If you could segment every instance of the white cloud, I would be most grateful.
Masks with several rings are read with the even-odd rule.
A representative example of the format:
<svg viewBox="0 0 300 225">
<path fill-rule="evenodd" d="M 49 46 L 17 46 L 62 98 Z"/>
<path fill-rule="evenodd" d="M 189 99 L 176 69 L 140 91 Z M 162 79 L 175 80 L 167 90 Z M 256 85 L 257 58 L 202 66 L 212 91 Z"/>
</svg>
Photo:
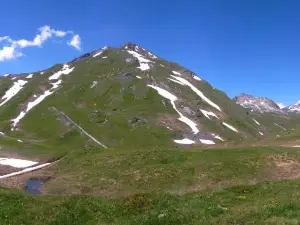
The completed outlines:
<svg viewBox="0 0 300 225">
<path fill-rule="evenodd" d="M 0 62 L 3 61 L 7 60 L 11 60 L 21 56 L 24 54 L 20 52 L 19 52 L 12 46 L 5 46 L 1 49 L 0 50 Z"/>
<path fill-rule="evenodd" d="M 277 103 L 277 104 L 280 108 L 281 109 L 285 107 L 285 105 L 281 103 Z"/>
<path fill-rule="evenodd" d="M 9 38 L 8 36 L 3 36 L 5 37 L 0 37 L 0 42 L 10 39 Z"/>
<path fill-rule="evenodd" d="M 14 59 L 23 55 L 23 53 L 19 51 L 21 49 L 29 47 L 40 47 L 42 46 L 44 42 L 53 37 L 63 37 L 69 34 L 73 34 L 73 31 L 66 31 L 51 29 L 51 27 L 49 26 L 43 26 L 38 29 L 38 33 L 36 35 L 33 39 L 34 40 L 28 40 L 24 39 L 16 40 L 11 39 L 9 36 L 0 37 L 0 43 L 6 41 L 6 45 L 1 48 L 0 49 L 0 61 L 10 60 Z M 81 40 L 79 36 L 80 35 L 74 35 L 71 41 L 67 43 L 68 45 L 72 46 L 78 50 L 80 50 Z"/>
<path fill-rule="evenodd" d="M 72 46 L 78 50 L 81 50 L 81 39 L 79 35 L 77 33 L 76 36 L 75 34 L 69 43 L 68 41 L 68 45 L 71 46 Z"/>
</svg>

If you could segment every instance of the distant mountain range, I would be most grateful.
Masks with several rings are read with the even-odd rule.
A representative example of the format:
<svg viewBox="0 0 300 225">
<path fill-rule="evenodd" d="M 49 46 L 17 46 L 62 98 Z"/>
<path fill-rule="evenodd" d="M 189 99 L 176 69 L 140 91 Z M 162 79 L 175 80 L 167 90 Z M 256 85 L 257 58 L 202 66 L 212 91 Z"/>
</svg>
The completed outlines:
<svg viewBox="0 0 300 225">
<path fill-rule="evenodd" d="M 247 94 L 241 94 L 241 95 L 234 98 L 232 99 L 242 106 L 251 110 L 263 113 L 266 112 L 288 113 L 300 113 L 300 102 L 299 100 L 296 104 L 283 107 L 272 100 L 266 97 L 255 97 L 251 95 Z"/>
</svg>

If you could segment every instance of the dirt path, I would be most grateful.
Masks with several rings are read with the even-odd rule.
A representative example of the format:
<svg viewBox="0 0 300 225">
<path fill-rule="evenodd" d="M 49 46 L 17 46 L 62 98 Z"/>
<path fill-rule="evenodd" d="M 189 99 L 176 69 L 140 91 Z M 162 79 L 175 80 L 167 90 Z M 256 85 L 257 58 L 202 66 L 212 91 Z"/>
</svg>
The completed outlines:
<svg viewBox="0 0 300 225">
<path fill-rule="evenodd" d="M 96 143 L 104 148 L 107 148 L 107 146 L 102 143 L 95 138 L 84 130 L 84 129 L 77 124 L 68 116 L 64 113 L 65 112 L 60 111 L 54 107 L 51 107 L 52 109 L 61 114 L 65 117 L 73 124 L 81 130 L 79 131 L 81 131 L 90 138 Z"/>
</svg>

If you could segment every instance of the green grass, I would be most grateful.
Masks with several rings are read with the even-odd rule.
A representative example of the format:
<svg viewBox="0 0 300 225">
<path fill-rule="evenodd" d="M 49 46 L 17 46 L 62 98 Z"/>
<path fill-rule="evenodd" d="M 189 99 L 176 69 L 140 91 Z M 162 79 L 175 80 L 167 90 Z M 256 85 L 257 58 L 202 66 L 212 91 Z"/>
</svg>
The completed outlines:
<svg viewBox="0 0 300 225">
<path fill-rule="evenodd" d="M 299 187 L 300 181 L 296 180 L 293 181 L 268 182 L 256 185 L 248 186 L 241 186 L 224 189 L 220 189 L 186 194 L 181 196 L 169 194 L 164 192 L 136 194 L 125 198 L 111 199 L 81 195 L 83 196 L 36 196 L 26 195 L 17 191 L 5 190 L 7 189 L 0 190 L 0 224 L 28 224 L 32 225 L 36 224 L 67 225 L 86 224 L 90 225 L 95 224 L 126 224 L 149 225 L 170 224 L 170 225 L 195 224 L 298 224 L 300 219 Z"/>
<path fill-rule="evenodd" d="M 52 178 L 43 185 L 43 194 L 65 195 L 74 194 L 84 194 L 106 196 L 115 198 L 143 192 L 162 191 L 180 194 L 214 188 L 223 188 L 233 186 L 259 183 L 268 180 L 276 180 L 295 177 L 297 172 L 300 171 L 296 163 L 300 161 L 300 151 L 296 149 L 284 148 L 253 148 L 231 149 L 209 149 L 205 150 L 195 149 L 170 149 L 158 148 L 154 149 L 145 149 L 135 150 L 127 149 L 121 150 L 107 149 L 105 150 L 93 149 L 82 151 L 75 150 L 66 155 L 63 160 L 52 166 L 46 169 L 35 172 L 34 177 L 43 179 Z M 20 188 L 24 187 L 26 180 L 32 176 L 29 174 L 23 177 L 12 178 L 8 182 L 14 181 L 18 182 Z M 284 162 L 289 160 L 294 162 L 296 167 L 279 168 L 276 164 L 278 162 Z M 287 172 L 289 168 L 293 168 L 294 172 Z"/>
</svg>

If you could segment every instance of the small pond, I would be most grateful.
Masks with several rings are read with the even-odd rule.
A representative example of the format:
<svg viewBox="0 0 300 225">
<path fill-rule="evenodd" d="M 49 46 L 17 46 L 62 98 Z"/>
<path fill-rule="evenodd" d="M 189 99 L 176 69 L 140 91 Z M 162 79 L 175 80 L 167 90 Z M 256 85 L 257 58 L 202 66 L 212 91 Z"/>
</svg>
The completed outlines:
<svg viewBox="0 0 300 225">
<path fill-rule="evenodd" d="M 29 179 L 29 181 L 28 179 L 26 183 L 25 190 L 26 192 L 32 194 L 40 194 L 41 192 L 40 188 L 41 190 L 42 181 L 37 179 Z"/>
</svg>

